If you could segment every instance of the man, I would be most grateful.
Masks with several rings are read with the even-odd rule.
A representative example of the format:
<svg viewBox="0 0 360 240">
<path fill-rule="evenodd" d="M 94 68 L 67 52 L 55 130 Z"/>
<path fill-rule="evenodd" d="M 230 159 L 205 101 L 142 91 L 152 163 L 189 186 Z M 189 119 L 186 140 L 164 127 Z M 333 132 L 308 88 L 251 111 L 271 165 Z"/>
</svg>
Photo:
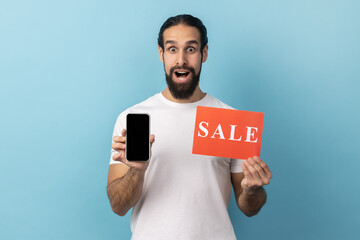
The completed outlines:
<svg viewBox="0 0 360 240">
<path fill-rule="evenodd" d="M 252 216 L 258 213 L 266 200 L 266 194 L 263 185 L 269 184 L 272 174 L 265 162 L 256 156 L 245 161 L 241 160 L 199 155 L 192 154 L 192 143 L 196 111 L 196 106 L 205 106 L 227 108 L 231 108 L 219 100 L 203 92 L 199 86 L 199 81 L 202 63 L 206 61 L 208 56 L 207 33 L 205 27 L 199 19 L 189 15 L 180 15 L 170 18 L 164 23 L 159 32 L 158 43 L 159 56 L 164 65 L 167 86 L 164 91 L 126 110 L 119 115 L 114 128 L 112 150 L 108 178 L 108 194 L 112 210 L 122 217 L 133 207 L 131 221 L 132 239 L 158 240 L 163 239 L 214 239 L 219 240 L 236 239 L 232 225 L 227 210 L 230 198 L 232 182 L 238 207 L 248 216 Z M 125 159 L 126 119 L 126 113 L 145 112 L 151 115 L 151 132 L 155 134 L 150 137 L 152 148 L 152 155 L 149 162 L 129 162 Z"/>
</svg>

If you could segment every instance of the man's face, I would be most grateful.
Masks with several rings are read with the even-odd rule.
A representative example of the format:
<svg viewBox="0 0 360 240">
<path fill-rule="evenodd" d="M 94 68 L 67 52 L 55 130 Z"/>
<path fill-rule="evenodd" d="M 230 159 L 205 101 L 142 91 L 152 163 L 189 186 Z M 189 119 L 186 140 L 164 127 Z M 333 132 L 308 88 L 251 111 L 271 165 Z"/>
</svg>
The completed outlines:
<svg viewBox="0 0 360 240">
<path fill-rule="evenodd" d="M 164 64 L 166 79 L 169 89 L 174 98 L 181 99 L 186 99 L 192 96 L 195 90 L 198 86 L 200 75 L 202 62 L 205 62 L 207 58 L 207 52 L 208 46 L 206 45 L 203 51 L 203 56 L 201 52 L 200 32 L 195 27 L 191 27 L 184 25 L 176 25 L 165 30 L 163 34 L 164 50 L 159 46 L 159 55 L 160 59 Z"/>
</svg>

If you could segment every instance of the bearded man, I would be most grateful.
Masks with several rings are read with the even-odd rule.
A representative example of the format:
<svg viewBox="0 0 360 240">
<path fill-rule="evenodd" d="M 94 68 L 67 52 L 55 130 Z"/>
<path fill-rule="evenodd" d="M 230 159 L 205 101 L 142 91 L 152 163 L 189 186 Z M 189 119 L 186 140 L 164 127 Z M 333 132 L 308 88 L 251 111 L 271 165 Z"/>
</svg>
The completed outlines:
<svg viewBox="0 0 360 240">
<path fill-rule="evenodd" d="M 232 108 L 216 98 L 200 90 L 199 82 L 202 64 L 208 59 L 208 46 L 207 31 L 201 20 L 190 15 L 179 15 L 167 19 L 160 29 L 158 39 L 158 49 L 160 59 L 164 66 L 167 85 L 165 90 L 130 108 L 121 113 L 117 119 L 113 133 L 113 140 L 108 178 L 108 195 L 112 209 L 117 215 L 124 216 L 132 207 L 131 223 L 132 239 L 137 240 L 186 239 L 203 240 L 220 240 L 236 239 L 228 211 L 232 185 L 234 189 L 235 197 L 239 209 L 247 216 L 252 216 L 258 213 L 266 201 L 266 193 L 263 186 L 269 184 L 272 174 L 266 163 L 257 156 L 244 160 L 192 154 L 192 143 L 196 111 L 197 106 L 202 106 L 222 108 Z M 145 113 L 150 113 L 152 119 L 150 140 L 152 147 L 152 155 L 150 160 L 146 162 L 134 161 L 127 161 L 125 156 L 126 124 L 126 114 L 131 113 Z"/>
</svg>

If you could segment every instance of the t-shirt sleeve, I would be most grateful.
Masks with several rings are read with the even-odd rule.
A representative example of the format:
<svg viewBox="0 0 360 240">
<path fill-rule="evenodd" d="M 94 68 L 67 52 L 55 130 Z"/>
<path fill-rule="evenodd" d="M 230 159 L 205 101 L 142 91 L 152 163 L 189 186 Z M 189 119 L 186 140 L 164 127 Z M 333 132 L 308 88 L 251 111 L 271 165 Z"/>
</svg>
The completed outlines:
<svg viewBox="0 0 360 240">
<path fill-rule="evenodd" d="M 124 128 L 125 124 L 122 120 L 122 114 L 120 114 L 116 121 L 116 122 L 114 126 L 112 138 L 112 144 L 114 143 L 113 138 L 115 136 L 121 136 L 121 133 Z M 111 148 L 111 152 L 110 163 L 108 164 L 123 164 L 122 162 L 113 160 L 113 156 L 118 152 Z"/>
<path fill-rule="evenodd" d="M 231 173 L 236 173 L 243 172 L 241 165 L 242 164 L 244 160 L 240 159 L 229 159 L 231 160 L 230 165 L 230 169 Z"/>
</svg>

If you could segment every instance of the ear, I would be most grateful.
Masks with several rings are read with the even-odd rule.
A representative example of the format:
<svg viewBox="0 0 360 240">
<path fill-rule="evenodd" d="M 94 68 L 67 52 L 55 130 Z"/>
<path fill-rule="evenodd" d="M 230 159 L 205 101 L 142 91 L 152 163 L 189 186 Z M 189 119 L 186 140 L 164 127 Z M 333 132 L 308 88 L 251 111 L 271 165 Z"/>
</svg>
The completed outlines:
<svg viewBox="0 0 360 240">
<path fill-rule="evenodd" d="M 161 62 L 164 62 L 163 55 L 163 49 L 159 46 L 158 45 L 159 57 Z"/>
<path fill-rule="evenodd" d="M 202 53 L 202 60 L 203 64 L 207 59 L 208 55 L 208 45 L 206 45 L 203 50 Z"/>
</svg>

